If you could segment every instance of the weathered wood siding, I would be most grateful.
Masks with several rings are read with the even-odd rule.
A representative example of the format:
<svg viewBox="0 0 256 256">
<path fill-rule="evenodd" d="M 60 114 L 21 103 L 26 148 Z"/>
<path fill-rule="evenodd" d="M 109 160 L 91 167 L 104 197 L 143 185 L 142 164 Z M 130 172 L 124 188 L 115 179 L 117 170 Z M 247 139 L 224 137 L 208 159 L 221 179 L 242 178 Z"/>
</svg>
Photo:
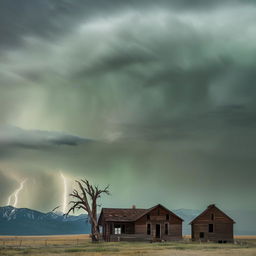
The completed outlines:
<svg viewBox="0 0 256 256">
<path fill-rule="evenodd" d="M 233 222 L 224 214 L 216 208 L 212 207 L 201 216 L 194 222 L 193 222 L 191 226 L 192 228 L 191 235 L 192 233 L 192 239 L 195 240 L 207 241 L 222 242 L 233 242 Z M 213 232 L 209 232 L 209 225 L 210 223 L 213 227 Z M 200 232 L 204 232 L 204 237 L 200 237 Z"/>
<path fill-rule="evenodd" d="M 156 236 L 156 224 L 160 224 L 160 238 L 158 239 L 169 240 L 178 240 L 182 239 L 182 220 L 181 220 L 174 215 L 172 214 L 168 211 L 161 207 L 159 207 L 149 212 L 150 219 L 148 219 L 147 215 L 144 216 L 135 222 L 135 234 L 145 235 L 146 237 L 154 239 Z M 150 224 L 151 226 L 151 234 L 147 236 L 147 225 Z M 165 234 L 165 224 L 168 224 L 168 235 Z M 169 220 L 165 219 L 167 214 L 169 214 Z"/>
<path fill-rule="evenodd" d="M 145 210 L 145 215 L 139 215 L 136 221 L 123 222 L 114 220 L 115 221 L 106 221 L 104 215 L 100 215 L 100 224 L 102 227 L 102 238 L 106 241 L 141 241 L 164 240 L 178 240 L 182 239 L 182 219 L 181 219 L 167 209 L 160 205 L 158 205 L 150 211 Z M 122 227 L 121 234 L 115 234 L 115 225 L 119 225 Z M 157 236 L 156 226 L 157 224 L 160 228 L 158 235 Z M 150 224 L 150 234 L 148 234 L 148 224 Z M 166 227 L 168 231 L 166 234 Z"/>
</svg>

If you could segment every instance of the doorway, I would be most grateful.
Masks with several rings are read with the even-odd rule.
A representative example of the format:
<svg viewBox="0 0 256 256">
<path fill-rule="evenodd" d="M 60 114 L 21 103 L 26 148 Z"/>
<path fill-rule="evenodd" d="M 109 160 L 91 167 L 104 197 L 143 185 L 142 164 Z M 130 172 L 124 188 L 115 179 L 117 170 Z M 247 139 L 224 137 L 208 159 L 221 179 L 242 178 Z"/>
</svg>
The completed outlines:
<svg viewBox="0 0 256 256">
<path fill-rule="evenodd" d="M 161 228 L 160 224 L 156 224 L 156 238 L 160 238 L 161 236 Z"/>
</svg>

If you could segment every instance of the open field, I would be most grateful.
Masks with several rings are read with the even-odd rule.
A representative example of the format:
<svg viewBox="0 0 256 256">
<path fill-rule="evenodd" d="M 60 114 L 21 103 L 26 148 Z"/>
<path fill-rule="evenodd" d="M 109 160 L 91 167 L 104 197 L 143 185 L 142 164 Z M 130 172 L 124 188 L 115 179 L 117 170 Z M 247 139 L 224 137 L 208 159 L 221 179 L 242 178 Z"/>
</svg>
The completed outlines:
<svg viewBox="0 0 256 256">
<path fill-rule="evenodd" d="M 37 255 L 57 256 L 55 255 L 79 256 L 83 255 L 98 256 L 122 255 L 129 256 L 165 256 L 169 255 L 178 256 L 210 256 L 214 255 L 223 256 L 241 256 L 256 256 L 256 236 L 242 236 L 236 237 L 236 244 L 194 243 L 190 242 L 187 236 L 182 242 L 150 243 L 132 243 L 122 242 L 108 243 L 102 242 L 95 244 L 90 242 L 88 235 L 74 235 L 70 236 L 50 236 L 22 237 L 0 236 L 0 255 L 12 256 L 19 255 Z"/>
</svg>

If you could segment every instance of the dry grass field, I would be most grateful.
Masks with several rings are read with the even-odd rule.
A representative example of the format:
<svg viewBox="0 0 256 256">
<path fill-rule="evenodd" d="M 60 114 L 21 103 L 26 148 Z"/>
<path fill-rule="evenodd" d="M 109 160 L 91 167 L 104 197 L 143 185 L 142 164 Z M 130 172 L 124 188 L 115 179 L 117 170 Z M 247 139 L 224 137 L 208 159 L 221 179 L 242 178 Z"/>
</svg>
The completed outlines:
<svg viewBox="0 0 256 256">
<path fill-rule="evenodd" d="M 88 235 L 73 235 L 71 236 L 56 236 L 16 237 L 0 236 L 0 255 L 13 256 L 24 255 L 33 256 L 31 255 L 40 256 L 54 256 L 58 255 L 77 256 L 87 255 L 94 256 L 116 256 L 120 255 L 129 256 L 186 256 L 210 256 L 214 255 L 223 256 L 256 256 L 256 236 L 245 236 L 236 237 L 236 244 L 230 244 L 198 243 L 193 243 L 189 241 L 189 237 L 185 237 L 183 242 L 151 243 L 132 243 L 122 242 L 108 243 L 102 242 L 95 244 L 90 242 Z"/>
</svg>

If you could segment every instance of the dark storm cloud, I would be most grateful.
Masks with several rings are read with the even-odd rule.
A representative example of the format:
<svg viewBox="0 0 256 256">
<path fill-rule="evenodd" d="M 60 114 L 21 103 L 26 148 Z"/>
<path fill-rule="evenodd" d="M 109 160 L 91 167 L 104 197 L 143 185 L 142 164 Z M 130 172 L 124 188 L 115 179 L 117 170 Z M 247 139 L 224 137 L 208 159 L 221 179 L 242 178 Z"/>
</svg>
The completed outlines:
<svg viewBox="0 0 256 256">
<path fill-rule="evenodd" d="M 6 202 L 3 202 L 6 204 L 8 195 L 8 191 L 12 190 L 14 187 L 12 181 L 4 174 L 4 170 L 0 170 L 0 176 L 1 184 L 0 188 L 1 200 L 6 199 Z"/>
<path fill-rule="evenodd" d="M 110 31 L 106 39 L 100 36 L 93 46 L 96 53 L 86 63 L 86 59 L 92 49 L 86 45 L 87 37 L 87 32 L 84 33 L 84 37 L 76 37 L 76 32 L 71 37 L 81 41 L 81 45 L 73 45 L 74 50 L 71 56 L 72 67 L 65 63 L 67 72 L 61 78 L 68 78 L 81 79 L 91 79 L 90 82 L 99 86 L 106 76 L 112 73 L 120 87 L 129 87 L 132 83 L 146 88 L 140 90 L 139 96 L 142 102 L 137 102 L 138 108 L 142 109 L 144 113 L 143 119 L 159 121 L 172 119 L 172 111 L 184 112 L 185 107 L 187 112 L 203 111 L 212 111 L 216 104 L 211 102 L 213 96 L 211 91 L 215 87 L 214 83 L 219 84 L 223 83 L 223 88 L 228 88 L 223 101 L 228 100 L 228 104 L 246 104 L 253 105 L 254 90 L 252 84 L 255 79 L 253 63 L 241 64 L 238 57 L 233 58 L 232 53 L 225 52 L 225 45 L 219 45 L 213 38 L 223 37 L 222 30 L 215 32 L 211 31 L 211 24 L 208 32 L 206 24 L 211 18 L 204 21 L 196 20 L 202 23 L 204 27 L 198 30 L 196 26 L 172 14 L 167 17 L 162 27 L 158 24 L 154 24 L 155 18 L 152 14 L 145 15 L 145 19 L 137 22 L 137 26 L 133 27 L 134 20 L 139 17 L 135 15 L 127 18 L 120 22 L 114 32 Z M 51 74 L 51 66 L 44 71 L 40 66 L 34 70 L 33 62 L 25 70 L 15 71 L 24 78 L 40 83 L 46 74 L 58 79 L 58 70 Z M 100 48 L 99 41 L 105 42 L 106 51 L 96 52 Z M 83 58 L 83 62 L 79 61 L 73 65 L 78 54 Z M 129 98 L 134 99 L 138 93 L 128 92 Z M 188 1 L 181 1 L 179 6 L 188 7 Z M 196 1 L 201 6 L 208 6 L 207 2 Z M 154 98 L 156 107 L 151 110 L 150 106 Z M 86 88 L 86 82 L 80 79 L 79 83 L 84 83 Z M 212 48 L 216 48 L 214 53 L 210 52 Z M 65 56 L 65 52 L 56 58 Z M 158 98 L 153 95 L 157 91 Z M 174 0 L 173 5 L 179 5 Z M 73 83 L 72 79 L 66 83 Z M 84 94 L 88 93 L 84 88 Z M 169 108 L 170 112 L 164 111 Z M 187 106 L 183 105 L 184 100 Z M 125 93 L 119 97 L 124 97 Z M 220 5 L 219 1 L 216 5 Z M 231 34 L 231 38 L 235 36 Z M 148 97 L 152 94 L 152 98 Z"/>
<path fill-rule="evenodd" d="M 193 1 L 185 0 L 171 0 L 173 1 L 164 0 L 156 2 L 152 0 L 148 0 L 136 1 L 137 0 L 122 1 L 112 0 L 108 1 L 100 0 L 96 1 L 84 0 L 71 1 L 67 0 L 48 0 L 44 1 L 36 0 L 32 1 L 26 0 L 21 2 L 17 0 L 12 1 L 4 0 L 0 4 L 0 31 L 1 35 L 0 46 L 7 47 L 22 43 L 23 36 L 32 35 L 39 36 L 43 38 L 56 39 L 57 36 L 66 33 L 82 20 L 84 20 L 114 13 L 129 9 L 137 9 L 143 12 L 143 11 L 151 6 L 155 7 L 186 10 L 193 9 L 200 10 L 215 7 L 242 4 L 255 4 L 254 0 L 227 0 L 223 1 L 197 0 Z"/>
<path fill-rule="evenodd" d="M 61 34 L 68 30 L 77 20 L 81 13 L 81 7 L 83 1 L 70 2 L 65 0 L 55 1 L 42 1 L 38 0 L 32 1 L 24 0 L 26 1 L 11 1 L 5 0 L 1 1 L 0 16 L 1 45 L 4 46 L 14 45 L 21 42 L 24 35 L 35 35 L 50 38 L 56 38 L 56 34 Z"/>
<path fill-rule="evenodd" d="M 72 76 L 77 77 L 88 77 L 103 73 L 117 71 L 124 68 L 135 65 L 145 65 L 156 60 L 158 56 L 154 56 L 154 53 L 150 52 L 138 45 L 132 46 L 128 46 L 125 48 L 121 43 L 119 46 L 115 44 L 115 49 L 105 54 L 99 59 L 95 63 L 91 63 L 90 67 L 83 71 L 79 71 Z"/>
<path fill-rule="evenodd" d="M 10 126 L 0 127 L 0 148 L 10 149 L 11 147 L 15 148 L 19 148 L 37 149 L 41 149 L 39 150 L 50 148 L 56 146 L 77 146 L 81 144 L 93 142 L 92 140 L 59 132 L 48 131 L 36 130 L 26 130 L 16 127 Z"/>
<path fill-rule="evenodd" d="M 254 84 L 256 67 L 255 28 L 256 9 L 253 1 L 192 1 L 188 0 L 162 1 L 35 1 L 1 1 L 1 30 L 5 37 L 1 37 L 2 55 L 0 62 L 0 123 L 4 125 L 11 124 L 25 129 L 10 127 L 6 130 L 0 130 L 1 173 L 13 173 L 17 180 L 12 181 L 14 185 L 25 177 L 32 175 L 36 182 L 33 188 L 34 194 L 32 207 L 49 210 L 55 206 L 58 198 L 48 201 L 50 192 L 56 196 L 55 186 L 59 183 L 59 170 L 72 179 L 86 177 L 99 184 L 111 184 L 112 197 L 105 204 L 125 206 L 157 203 L 162 200 L 177 207 L 201 207 L 202 203 L 216 200 L 237 207 L 237 203 L 246 207 L 245 197 L 251 200 L 255 190 L 253 184 L 255 161 L 255 99 L 256 93 Z M 11 187 L 1 199 L 4 203 Z M 170 194 L 173 198 L 163 199 L 163 195 Z M 45 197 L 37 188 L 48 193 Z M 48 182 L 52 188 L 43 188 Z M 35 199 L 40 196 L 41 206 Z M 91 141 L 84 138 L 96 138 Z M 13 179 L 7 175 L 9 182 Z M 6 45 L 13 47 L 7 50 Z"/>
<path fill-rule="evenodd" d="M 203 117 L 197 130 L 209 129 L 215 123 L 221 124 L 228 129 L 226 116 L 221 114 L 222 106 L 229 106 L 239 105 L 245 107 L 243 112 L 235 112 L 230 108 L 226 108 L 225 112 L 229 111 L 238 126 L 242 116 L 250 122 L 251 115 L 246 113 L 255 111 L 254 99 L 256 94 L 253 84 L 255 80 L 255 63 L 246 60 L 246 51 L 243 59 L 234 52 L 227 53 L 225 49 L 226 45 L 213 40 L 213 37 L 223 36 L 222 30 L 213 35 L 206 30 L 199 33 L 188 23 L 179 22 L 173 18 L 167 18 L 168 30 L 164 28 L 155 29 L 149 37 L 145 32 L 146 26 L 142 25 L 130 30 L 130 20 L 121 25 L 122 33 L 117 29 L 113 32 L 114 43 L 106 44 L 111 56 L 111 61 L 106 60 L 105 55 L 97 56 L 97 61 L 91 62 L 90 66 L 84 74 L 87 78 L 96 74 L 98 77 L 112 74 L 120 83 L 120 87 L 126 88 L 135 84 L 139 90 L 128 91 L 128 97 L 131 101 L 137 98 L 141 100 L 136 102 L 138 110 L 144 113 L 143 117 L 136 121 L 146 125 L 153 124 L 152 131 L 156 122 L 169 122 L 176 123 L 175 118 L 179 122 L 180 116 L 185 115 L 188 124 L 182 123 L 186 127 L 190 127 L 189 123 L 194 123 L 193 119 L 186 117 L 191 114 L 195 119 Z M 141 50 L 134 53 L 131 49 L 126 55 L 126 50 L 135 46 Z M 144 62 L 135 61 L 138 56 L 143 56 Z M 123 45 L 122 51 L 116 50 L 115 45 Z M 213 117 L 210 113 L 215 111 L 220 114 Z M 242 122 L 244 127 L 248 122 Z M 156 134 L 162 134 L 157 129 Z M 140 36 L 144 32 L 145 37 Z M 212 52 L 211 48 L 217 48 Z M 172 113 L 177 112 L 176 116 Z M 154 108 L 150 107 L 154 104 Z"/>
</svg>

